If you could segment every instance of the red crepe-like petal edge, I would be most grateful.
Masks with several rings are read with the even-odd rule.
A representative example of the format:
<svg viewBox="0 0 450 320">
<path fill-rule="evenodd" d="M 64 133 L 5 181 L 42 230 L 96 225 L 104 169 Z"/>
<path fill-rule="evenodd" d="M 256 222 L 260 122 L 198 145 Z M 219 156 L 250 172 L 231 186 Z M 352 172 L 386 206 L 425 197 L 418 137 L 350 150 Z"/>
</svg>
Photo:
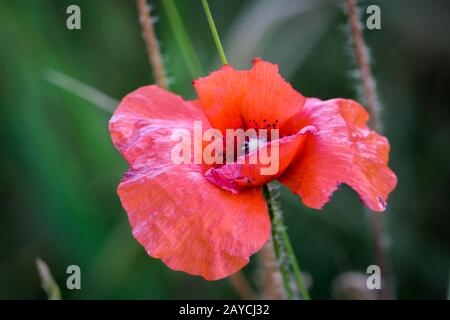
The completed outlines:
<svg viewBox="0 0 450 320">
<path fill-rule="evenodd" d="M 133 234 L 139 243 L 143 245 L 150 256 L 163 260 L 170 268 L 201 276 L 209 280 L 216 280 L 227 276 L 237 271 L 247 263 L 250 255 L 259 250 L 269 238 L 270 230 L 270 222 L 261 190 L 253 189 L 238 195 L 233 195 L 213 185 L 204 178 L 202 165 L 174 164 L 171 160 L 171 149 L 177 142 L 171 139 L 172 130 L 181 128 L 192 133 L 194 120 L 202 121 L 205 130 L 210 127 L 200 108 L 156 86 L 147 86 L 138 89 L 124 98 L 110 121 L 110 129 L 113 142 L 131 165 L 118 188 L 118 193 L 133 230 Z"/>
<path fill-rule="evenodd" d="M 267 62 L 259 58 L 255 58 L 252 62 L 253 66 L 248 72 L 248 87 L 244 89 L 246 92 L 241 110 L 242 116 L 248 126 L 259 128 L 282 128 L 285 122 L 289 120 L 293 115 L 297 114 L 307 99 L 298 92 L 287 82 L 283 78 L 278 71 L 278 65 Z"/>
<path fill-rule="evenodd" d="M 284 122 L 297 113 L 306 100 L 306 99 L 279 75 L 277 65 L 255 58 L 253 62 L 253 67 L 249 70 L 239 71 L 227 65 L 207 76 L 194 81 L 194 85 L 199 97 L 199 102 L 213 127 L 223 130 L 241 128 L 265 128 L 270 129 L 282 127 Z"/>
<path fill-rule="evenodd" d="M 248 80 L 245 71 L 239 71 L 228 65 L 224 65 L 219 70 L 212 72 L 209 76 L 200 78 L 193 81 L 193 85 L 199 96 L 198 103 L 203 109 L 209 121 L 213 127 L 221 130 L 243 128 L 243 124 L 240 111 L 244 94 L 244 89 L 247 85 Z"/>
<path fill-rule="evenodd" d="M 109 128 L 113 142 L 116 147 L 130 164 L 135 165 L 141 160 L 145 162 L 151 161 L 156 166 L 171 162 L 171 148 L 179 142 L 171 140 L 171 136 L 174 130 L 183 129 L 193 133 L 194 121 L 201 121 L 203 130 L 210 129 L 210 125 L 202 111 L 195 103 L 185 101 L 180 97 L 155 85 L 150 85 L 139 88 L 127 95 L 120 103 L 109 123 Z"/>
<path fill-rule="evenodd" d="M 315 136 L 308 139 L 301 152 L 291 165 L 279 179 L 284 184 L 294 192 L 300 195 L 305 205 L 317 209 L 321 209 L 341 183 L 347 184 L 357 192 L 365 206 L 374 211 L 380 212 L 385 210 L 389 193 L 395 188 L 397 181 L 395 174 L 387 167 L 389 144 L 386 138 L 369 129 L 366 124 L 368 117 L 367 112 L 355 101 L 344 99 L 337 99 L 322 101 L 314 99 L 308 99 L 298 116 L 298 122 L 307 122 L 315 126 L 318 130 Z"/>
</svg>

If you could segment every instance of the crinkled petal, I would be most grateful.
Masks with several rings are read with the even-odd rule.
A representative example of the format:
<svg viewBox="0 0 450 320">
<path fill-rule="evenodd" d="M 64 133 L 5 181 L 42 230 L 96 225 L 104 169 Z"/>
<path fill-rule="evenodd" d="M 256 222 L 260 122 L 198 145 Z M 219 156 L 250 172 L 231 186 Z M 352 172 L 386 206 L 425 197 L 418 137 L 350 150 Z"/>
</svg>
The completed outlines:
<svg viewBox="0 0 450 320">
<path fill-rule="evenodd" d="M 171 151 L 174 146 L 179 143 L 179 139 L 172 140 L 172 134 L 179 129 L 184 130 L 193 136 L 194 121 L 201 121 L 203 130 L 211 128 L 201 109 L 193 103 L 185 101 L 180 97 L 153 85 L 139 88 L 125 97 L 115 112 L 109 123 L 109 127 L 113 143 L 131 165 L 146 165 L 155 167 L 164 166 L 171 164 Z M 201 153 L 201 148 L 197 151 Z"/>
<path fill-rule="evenodd" d="M 301 111 L 297 116 L 297 121 L 293 119 L 291 125 L 295 122 L 314 125 L 317 129 L 317 133 L 313 136 L 309 136 L 301 151 L 291 165 L 279 179 L 284 184 L 294 192 L 300 195 L 306 206 L 319 209 L 329 200 L 333 192 L 338 188 L 339 184 L 344 183 L 353 188 L 359 195 L 363 203 L 372 210 L 380 212 L 385 210 L 389 193 L 395 188 L 397 180 L 396 176 L 387 166 L 389 150 L 389 144 L 386 138 L 369 129 L 366 124 L 368 117 L 367 112 L 355 101 L 344 99 L 336 99 L 325 101 L 317 99 L 308 99 Z"/>
<path fill-rule="evenodd" d="M 278 73 L 278 66 L 255 58 L 251 70 L 239 71 L 227 65 L 205 77 L 194 81 L 194 85 L 199 97 L 200 104 L 213 127 L 223 130 L 241 128 L 282 128 L 284 123 L 299 111 L 305 101 L 305 97 L 293 89 Z"/>
<path fill-rule="evenodd" d="M 170 268 L 201 276 L 208 280 L 216 280 L 226 277 L 239 270 L 248 263 L 250 255 L 258 251 L 268 239 L 270 234 L 270 221 L 262 193 L 260 188 L 252 188 L 235 195 L 212 184 L 204 178 L 201 170 L 193 171 L 186 167 L 179 166 L 168 171 L 158 172 L 151 169 L 140 171 L 130 170 L 119 186 L 118 191 L 123 206 L 128 214 L 134 237 L 143 245 L 150 256 L 161 259 Z"/>
<path fill-rule="evenodd" d="M 236 193 L 243 189 L 250 187 L 261 186 L 275 179 L 285 171 L 298 152 L 301 152 L 302 145 L 306 139 L 307 134 L 314 134 L 317 129 L 313 126 L 308 126 L 299 131 L 296 135 L 287 136 L 268 143 L 259 149 L 239 157 L 236 162 L 224 164 L 223 166 L 210 168 L 204 175 L 208 180 L 226 190 Z"/>
<path fill-rule="evenodd" d="M 249 256 L 259 250 L 269 238 L 270 230 L 270 222 L 261 190 L 256 188 L 234 195 L 208 182 L 204 177 L 202 164 L 174 164 L 171 159 L 171 150 L 178 141 L 172 141 L 171 136 L 174 129 L 184 129 L 193 134 L 193 120 L 203 121 L 204 129 L 210 127 L 201 110 L 191 103 L 184 101 L 177 96 L 155 86 L 147 86 L 133 92 L 123 99 L 110 122 L 110 130 L 114 143 L 124 156 L 130 163 L 130 168 L 118 188 L 118 194 L 126 211 L 136 239 L 143 245 L 150 256 L 163 260 L 170 268 L 201 276 L 209 280 L 216 280 L 227 276 L 239 270 L 249 261 Z"/>
</svg>

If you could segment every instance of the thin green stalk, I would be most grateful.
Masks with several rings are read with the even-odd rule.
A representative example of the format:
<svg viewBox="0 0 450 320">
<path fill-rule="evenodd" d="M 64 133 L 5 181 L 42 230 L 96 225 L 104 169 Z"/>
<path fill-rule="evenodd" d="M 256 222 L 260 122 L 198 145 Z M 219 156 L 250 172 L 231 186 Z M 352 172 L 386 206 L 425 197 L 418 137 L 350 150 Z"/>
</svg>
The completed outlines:
<svg viewBox="0 0 450 320">
<path fill-rule="evenodd" d="M 94 105 L 103 110 L 112 114 L 119 104 L 119 101 L 90 86 L 75 79 L 60 72 L 55 70 L 49 69 L 44 75 L 45 79 L 56 86 L 74 94 L 90 102 Z"/>
<path fill-rule="evenodd" d="M 293 271 L 295 280 L 296 283 L 301 296 L 305 300 L 309 300 L 311 299 L 307 288 L 305 284 L 302 276 L 301 271 L 296 258 L 290 241 L 285 228 L 284 223 L 282 219 L 279 220 L 281 232 L 281 237 L 282 237 L 289 261 Z"/>
<path fill-rule="evenodd" d="M 272 235 L 274 243 L 275 252 L 279 265 L 280 270 L 288 297 L 290 300 L 293 296 L 290 283 L 291 273 L 294 280 L 298 291 L 303 300 L 310 300 L 310 296 L 305 284 L 289 238 L 286 229 L 282 216 L 281 211 L 278 206 L 272 193 L 266 184 L 263 188 L 264 195 L 266 200 L 272 225 Z"/>
<path fill-rule="evenodd" d="M 207 0 L 201 0 L 211 31 L 215 42 L 217 47 L 218 52 L 220 56 L 221 60 L 224 65 L 229 63 L 228 62 L 224 52 L 215 24 L 211 13 Z"/>
<path fill-rule="evenodd" d="M 191 74 L 192 78 L 196 78 L 203 74 L 203 71 L 201 65 L 198 60 L 187 34 L 180 15 L 176 5 L 173 0 L 163 0 L 162 3 L 166 12 L 170 24 L 173 30 L 177 42 L 180 47 L 183 57 L 186 63 Z"/>
</svg>

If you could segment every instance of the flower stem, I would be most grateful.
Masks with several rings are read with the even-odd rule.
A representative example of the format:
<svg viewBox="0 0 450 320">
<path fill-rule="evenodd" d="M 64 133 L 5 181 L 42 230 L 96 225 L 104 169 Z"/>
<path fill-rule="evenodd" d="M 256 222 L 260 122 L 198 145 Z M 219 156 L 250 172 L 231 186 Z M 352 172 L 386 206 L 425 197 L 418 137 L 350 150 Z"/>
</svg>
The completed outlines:
<svg viewBox="0 0 450 320">
<path fill-rule="evenodd" d="M 354 50 L 362 85 L 362 90 L 363 98 L 367 104 L 367 108 L 370 114 L 369 125 L 378 132 L 382 132 L 381 107 L 377 96 L 376 83 L 370 65 L 370 61 L 367 47 L 365 43 L 361 27 L 359 11 L 355 0 L 347 0 L 347 12 Z M 395 299 L 395 291 L 392 284 L 392 279 L 391 266 L 388 253 L 388 249 L 386 245 L 388 242 L 388 235 L 385 230 L 384 216 L 379 214 L 374 214 L 369 212 L 369 217 L 375 258 L 381 270 L 383 283 L 380 298 L 385 299 Z"/>
<path fill-rule="evenodd" d="M 272 234 L 276 256 L 278 261 L 288 299 L 294 298 L 294 293 L 291 287 L 291 278 L 293 278 L 295 282 L 297 291 L 299 292 L 300 296 L 303 300 L 310 300 L 310 296 L 305 284 L 289 238 L 286 230 L 281 211 L 271 191 L 267 185 L 263 185 L 263 191 L 267 204 L 272 226 Z"/>
<path fill-rule="evenodd" d="M 228 64 L 228 62 L 223 49 L 213 18 L 208 4 L 207 0 L 201 0 L 207 19 L 213 36 L 214 40 L 216 44 L 219 55 L 223 64 Z"/>
<path fill-rule="evenodd" d="M 170 24 L 173 31 L 175 35 L 176 40 L 181 50 L 184 59 L 191 74 L 192 78 L 198 78 L 203 72 L 201 65 L 197 57 L 187 34 L 182 20 L 176 5 L 173 0 L 163 0 L 162 3 L 166 12 Z"/>
<path fill-rule="evenodd" d="M 362 91 L 370 116 L 370 124 L 375 130 L 380 131 L 381 127 L 380 115 L 381 109 L 376 90 L 376 83 L 374 79 L 370 65 L 368 51 L 361 29 L 360 16 L 355 0 L 347 0 L 347 9 L 350 28 L 353 40 L 354 49 L 360 75 L 362 84 Z"/>
<path fill-rule="evenodd" d="M 288 299 L 294 299 L 294 294 L 293 290 L 291 286 L 291 277 L 289 268 L 283 260 L 280 235 L 277 233 L 277 229 L 276 224 L 276 220 L 272 203 L 270 193 L 266 185 L 263 190 L 266 201 L 271 221 L 271 225 L 273 244 L 276 259 L 278 264 L 278 268 L 282 278 L 285 292 Z"/>
<path fill-rule="evenodd" d="M 147 49 L 149 57 L 149 61 L 152 67 L 155 80 L 156 84 L 161 87 L 167 89 L 167 81 L 165 73 L 162 59 L 157 38 L 153 26 L 153 22 L 150 13 L 149 14 L 150 9 L 145 0 L 136 0 L 137 8 L 143 36 Z"/>
</svg>

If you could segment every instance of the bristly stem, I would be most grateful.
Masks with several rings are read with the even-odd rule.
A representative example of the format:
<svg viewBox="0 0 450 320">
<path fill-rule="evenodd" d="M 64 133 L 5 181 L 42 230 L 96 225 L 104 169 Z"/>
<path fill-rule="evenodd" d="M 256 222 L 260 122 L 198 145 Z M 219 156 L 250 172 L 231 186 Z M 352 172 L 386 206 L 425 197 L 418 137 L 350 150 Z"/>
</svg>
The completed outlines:
<svg viewBox="0 0 450 320">
<path fill-rule="evenodd" d="M 154 30 L 152 18 L 150 14 L 150 9 L 147 4 L 146 0 L 136 0 L 137 8 L 142 31 L 143 38 L 145 42 L 147 49 L 149 57 L 149 61 L 152 67 L 153 72 L 156 84 L 161 87 L 167 89 L 167 81 L 164 69 L 163 61 L 161 55 L 157 38 Z"/>
<path fill-rule="evenodd" d="M 359 11 L 355 0 L 347 0 L 347 11 L 350 30 L 354 47 L 355 56 L 357 61 L 359 71 L 362 84 L 362 91 L 370 116 L 369 125 L 380 133 L 382 129 L 382 124 L 380 116 L 381 110 L 380 104 L 377 96 L 376 85 L 370 65 L 370 61 L 367 47 L 365 43 L 361 27 Z M 388 254 L 388 249 L 386 246 L 387 234 L 384 227 L 384 218 L 382 215 L 370 213 L 369 217 L 373 241 L 375 258 L 381 270 L 383 282 L 383 284 L 380 296 L 383 299 L 395 299 L 395 291 L 392 284 L 392 278 L 390 268 L 391 267 Z"/>
<path fill-rule="evenodd" d="M 294 252 L 286 230 L 286 227 L 283 220 L 281 211 L 271 191 L 267 185 L 263 185 L 263 190 L 272 224 L 272 236 L 274 244 L 275 253 L 277 258 L 280 270 L 283 280 L 287 296 L 290 299 L 294 298 L 296 293 L 291 289 L 291 279 L 292 277 L 296 285 L 296 290 L 300 295 L 303 300 L 310 300 L 310 296 L 304 281 Z"/>
<path fill-rule="evenodd" d="M 184 59 L 191 74 L 192 78 L 197 78 L 204 73 L 203 72 L 201 65 L 197 57 L 187 34 L 182 20 L 176 5 L 173 0 L 163 0 L 162 3 L 166 12 L 170 24 L 173 31 L 175 35 L 175 38 L 181 50 Z"/>
<path fill-rule="evenodd" d="M 291 277 L 289 267 L 284 261 L 281 244 L 281 238 L 277 230 L 280 229 L 275 226 L 277 224 L 276 217 L 280 215 L 274 214 L 275 209 L 272 200 L 271 202 L 272 196 L 266 184 L 263 188 L 264 196 L 266 200 L 267 205 L 271 222 L 271 234 L 273 242 L 273 246 L 279 272 L 280 272 L 283 283 L 285 293 L 288 299 L 291 300 L 295 297 L 293 290 L 291 286 Z"/>
<path fill-rule="evenodd" d="M 222 62 L 225 66 L 228 62 L 223 49 L 213 18 L 208 4 L 207 0 L 201 0 L 207 19 L 218 51 L 220 57 Z"/>
<path fill-rule="evenodd" d="M 350 28 L 353 40 L 354 49 L 359 71 L 361 78 L 364 97 L 370 116 L 370 124 L 375 130 L 380 131 L 381 127 L 380 116 L 381 110 L 376 90 L 376 85 L 370 65 L 368 52 L 361 29 L 360 16 L 355 0 L 347 0 L 347 9 Z"/>
</svg>

